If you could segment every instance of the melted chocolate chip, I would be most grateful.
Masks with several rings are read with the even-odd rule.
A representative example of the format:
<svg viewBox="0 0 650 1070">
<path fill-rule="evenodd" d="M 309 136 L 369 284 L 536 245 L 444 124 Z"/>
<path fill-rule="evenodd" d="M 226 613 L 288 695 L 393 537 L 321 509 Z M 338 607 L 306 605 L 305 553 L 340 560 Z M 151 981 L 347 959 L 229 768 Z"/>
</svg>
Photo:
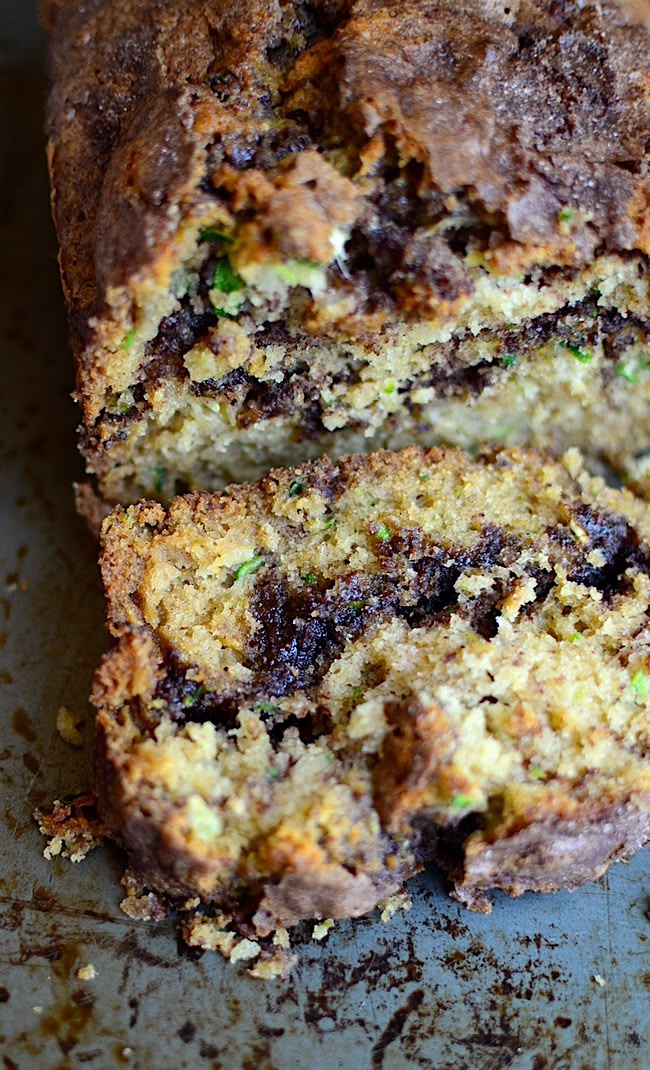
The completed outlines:
<svg viewBox="0 0 650 1070">
<path fill-rule="evenodd" d="M 369 623 L 383 613 L 394 611 L 398 597 L 385 576 L 354 573 L 339 578 L 333 586 L 323 590 L 307 584 L 302 590 L 290 590 L 285 581 L 269 573 L 256 586 L 251 599 L 251 610 L 258 623 L 249 647 L 246 664 L 256 670 L 258 690 L 277 696 L 291 694 L 298 690 L 308 690 L 320 681 L 344 646 L 358 638 Z"/>
<path fill-rule="evenodd" d="M 321 413 L 318 388 L 302 365 L 292 370 L 281 382 L 252 380 L 248 385 L 248 389 L 237 417 L 238 426 L 244 428 L 259 421 L 279 416 L 289 416 L 297 410 L 316 407 Z"/>
<path fill-rule="evenodd" d="M 236 724 L 236 717 L 243 694 L 234 688 L 228 693 L 219 694 L 208 690 L 196 680 L 188 676 L 188 672 L 197 667 L 184 664 L 179 655 L 172 651 L 168 651 L 164 659 L 165 671 L 157 687 L 154 697 L 163 701 L 174 720 L 181 722 L 193 721 L 200 722 L 209 720 L 224 727 L 231 728 Z"/>
<path fill-rule="evenodd" d="M 330 733 L 332 729 L 332 719 L 328 712 L 321 708 L 316 711 L 310 712 L 309 716 L 299 717 L 293 713 L 281 720 L 277 720 L 269 729 L 269 736 L 274 743 L 280 743 L 288 728 L 295 727 L 302 743 L 308 745 L 314 742 L 323 735 Z"/>
<path fill-rule="evenodd" d="M 291 119 L 269 128 L 260 128 L 247 133 L 238 132 L 224 134 L 212 147 L 208 162 L 208 171 L 218 173 L 218 169 L 225 163 L 237 171 L 242 171 L 252 168 L 262 170 L 271 170 L 288 155 L 302 151 L 311 145 L 311 137 L 302 125 Z M 221 100 L 229 90 L 224 83 L 214 88 Z M 217 177 L 211 191 L 220 192 Z"/>
<path fill-rule="evenodd" d="M 574 582 L 593 587 L 610 596 L 625 590 L 628 584 L 625 574 L 627 569 L 632 568 L 646 572 L 650 571 L 650 558 L 646 551 L 640 547 L 638 535 L 623 516 L 582 503 L 574 511 L 576 528 L 569 532 L 571 542 L 564 538 L 562 544 L 572 564 L 567 577 Z M 589 561 L 588 556 L 597 550 L 604 559 L 604 564 L 600 566 Z M 588 538 L 587 543 L 581 540 L 579 530 L 584 531 Z"/>
<path fill-rule="evenodd" d="M 554 572 L 550 569 L 545 569 L 538 565 L 530 563 L 526 569 L 526 573 L 535 580 L 535 598 L 522 606 L 522 612 L 529 613 L 538 605 L 544 601 L 554 586 L 555 580 Z"/>
<path fill-rule="evenodd" d="M 145 357 L 148 362 L 144 369 L 147 380 L 156 375 L 161 364 L 183 356 L 190 350 L 216 320 L 215 314 L 211 312 L 196 313 L 187 298 L 183 300 L 181 307 L 161 321 L 157 336 L 146 346 Z M 179 374 L 180 370 L 179 365 L 173 365 Z"/>
<path fill-rule="evenodd" d="M 647 344 L 647 340 L 650 333 L 650 320 L 630 314 L 624 316 L 612 310 L 608 310 L 606 314 L 600 317 L 600 326 L 604 353 L 607 359 L 613 363 L 619 360 L 625 349 L 631 346 Z"/>
</svg>

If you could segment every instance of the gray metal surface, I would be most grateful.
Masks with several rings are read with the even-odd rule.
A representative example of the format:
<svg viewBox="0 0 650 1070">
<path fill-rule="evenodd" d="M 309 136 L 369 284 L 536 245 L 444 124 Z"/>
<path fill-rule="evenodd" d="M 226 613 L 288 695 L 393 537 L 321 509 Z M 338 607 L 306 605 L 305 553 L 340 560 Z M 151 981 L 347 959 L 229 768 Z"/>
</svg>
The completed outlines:
<svg viewBox="0 0 650 1070">
<path fill-rule="evenodd" d="M 92 669 L 105 642 L 93 543 L 73 513 L 71 481 L 81 473 L 72 441 L 76 414 L 68 395 L 72 381 L 49 217 L 41 138 L 41 39 L 28 3 L 2 1 L 0 38 L 1 180 L 0 211 L 1 402 L 0 407 L 0 789 L 2 842 L 0 888 L 0 1051 L 6 1070 L 52 1068 L 277 1068 L 400 1070 L 413 1066 L 437 1070 L 646 1070 L 650 1067 L 649 986 L 648 851 L 583 892 L 509 900 L 497 895 L 491 917 L 472 915 L 448 898 L 442 881 L 433 873 L 413 882 L 414 909 L 384 925 L 376 915 L 337 926 L 322 945 L 305 940 L 299 967 L 288 982 L 259 983 L 209 953 L 197 961 L 178 951 L 171 924 L 147 926 L 129 921 L 119 910 L 121 859 L 117 851 L 102 848 L 78 866 L 42 858 L 43 843 L 30 818 L 33 807 L 86 783 L 89 747 L 77 751 L 62 742 L 55 729 L 56 710 L 63 704 L 88 718 L 86 699 Z M 81 982 L 77 970 L 92 962 L 96 979 Z"/>
</svg>

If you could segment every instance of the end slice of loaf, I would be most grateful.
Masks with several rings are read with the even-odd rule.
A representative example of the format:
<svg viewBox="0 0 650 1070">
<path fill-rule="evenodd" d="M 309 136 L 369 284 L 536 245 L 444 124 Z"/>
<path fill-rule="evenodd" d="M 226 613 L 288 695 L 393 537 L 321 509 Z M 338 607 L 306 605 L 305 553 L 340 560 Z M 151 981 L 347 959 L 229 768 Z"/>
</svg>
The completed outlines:
<svg viewBox="0 0 650 1070">
<path fill-rule="evenodd" d="M 650 639 L 650 506 L 587 475 L 574 451 L 559 462 L 543 452 L 500 450 L 470 458 L 457 450 L 406 450 L 315 462 L 216 494 L 191 494 L 163 506 L 148 502 L 114 510 L 104 524 L 102 566 L 113 645 L 96 674 L 93 699 L 97 707 L 97 790 L 103 819 L 147 887 L 175 896 L 194 896 L 233 917 L 243 932 L 263 936 L 302 919 L 354 916 L 369 910 L 432 857 L 442 861 L 469 905 L 485 905 L 483 891 L 573 888 L 601 875 L 613 859 L 626 858 L 650 839 Z"/>
</svg>

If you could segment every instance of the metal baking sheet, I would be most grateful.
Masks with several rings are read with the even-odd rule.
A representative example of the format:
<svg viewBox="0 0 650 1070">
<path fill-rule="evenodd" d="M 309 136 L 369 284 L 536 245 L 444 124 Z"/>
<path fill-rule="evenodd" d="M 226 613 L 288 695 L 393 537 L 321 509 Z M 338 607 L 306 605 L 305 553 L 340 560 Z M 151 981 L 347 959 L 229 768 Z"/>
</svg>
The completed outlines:
<svg viewBox="0 0 650 1070">
<path fill-rule="evenodd" d="M 82 474 L 74 447 L 75 409 L 69 398 L 72 379 L 49 213 L 41 131 L 42 37 L 29 3 L 1 1 L 0 279 L 2 370 L 0 378 L 0 523 L 0 791 L 3 817 L 0 892 L 0 1049 L 5 1069 L 159 1067 L 260 1070 L 275 1068 L 399 1070 L 416 1066 L 433 1070 L 648 1070 L 650 1064 L 649 990 L 650 986 L 648 851 L 581 892 L 510 899 L 496 895 L 492 916 L 472 915 L 449 898 L 443 880 L 433 871 L 412 882 L 413 908 L 384 925 L 376 915 L 336 926 L 323 944 L 304 939 L 299 965 L 289 981 L 256 982 L 212 953 L 197 959 L 178 949 L 172 923 L 146 925 L 132 922 L 119 911 L 123 860 L 117 850 L 102 847 L 79 866 L 41 856 L 44 844 L 30 817 L 33 807 L 87 783 L 91 727 L 86 699 L 91 675 L 105 642 L 94 544 L 73 510 L 71 483 Z M 86 719 L 84 748 L 74 749 L 59 739 L 54 722 L 62 704 Z M 77 970 L 91 963 L 97 977 L 83 982 Z"/>
</svg>

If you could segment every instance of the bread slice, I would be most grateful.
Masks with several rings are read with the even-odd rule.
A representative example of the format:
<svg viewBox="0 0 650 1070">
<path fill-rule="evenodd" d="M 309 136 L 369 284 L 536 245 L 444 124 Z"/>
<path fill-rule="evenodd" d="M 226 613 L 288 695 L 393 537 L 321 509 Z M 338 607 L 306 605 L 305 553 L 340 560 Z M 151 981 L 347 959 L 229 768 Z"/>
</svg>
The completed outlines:
<svg viewBox="0 0 650 1070">
<path fill-rule="evenodd" d="M 132 867 L 146 888 L 210 905 L 248 935 L 263 936 L 306 918 L 342 918 L 367 912 L 432 857 L 443 863 L 456 885 L 456 894 L 472 905 L 485 907 L 484 891 L 573 888 L 602 874 L 613 859 L 627 857 L 650 839 L 649 685 L 650 506 L 587 475 L 574 451 L 559 462 L 542 452 L 503 449 L 470 458 L 459 451 L 411 449 L 315 462 L 218 494 L 194 494 L 172 500 L 167 510 L 152 501 L 114 510 L 104 524 L 102 566 L 113 645 L 96 674 L 93 699 L 98 708 L 96 786 L 103 825 L 128 850 Z"/>
<path fill-rule="evenodd" d="M 274 464 L 391 444 L 451 442 L 471 447 L 484 440 L 578 448 L 623 467 L 650 443 L 648 100 L 650 32 L 639 7 L 610 0 L 516 0 L 499 6 L 490 0 L 336 0 L 311 4 L 192 0 L 110 0 L 99 5 L 52 0 L 44 6 L 52 41 L 48 130 L 53 202 L 78 370 L 84 454 L 106 500 L 121 502 L 257 477 Z"/>
</svg>

